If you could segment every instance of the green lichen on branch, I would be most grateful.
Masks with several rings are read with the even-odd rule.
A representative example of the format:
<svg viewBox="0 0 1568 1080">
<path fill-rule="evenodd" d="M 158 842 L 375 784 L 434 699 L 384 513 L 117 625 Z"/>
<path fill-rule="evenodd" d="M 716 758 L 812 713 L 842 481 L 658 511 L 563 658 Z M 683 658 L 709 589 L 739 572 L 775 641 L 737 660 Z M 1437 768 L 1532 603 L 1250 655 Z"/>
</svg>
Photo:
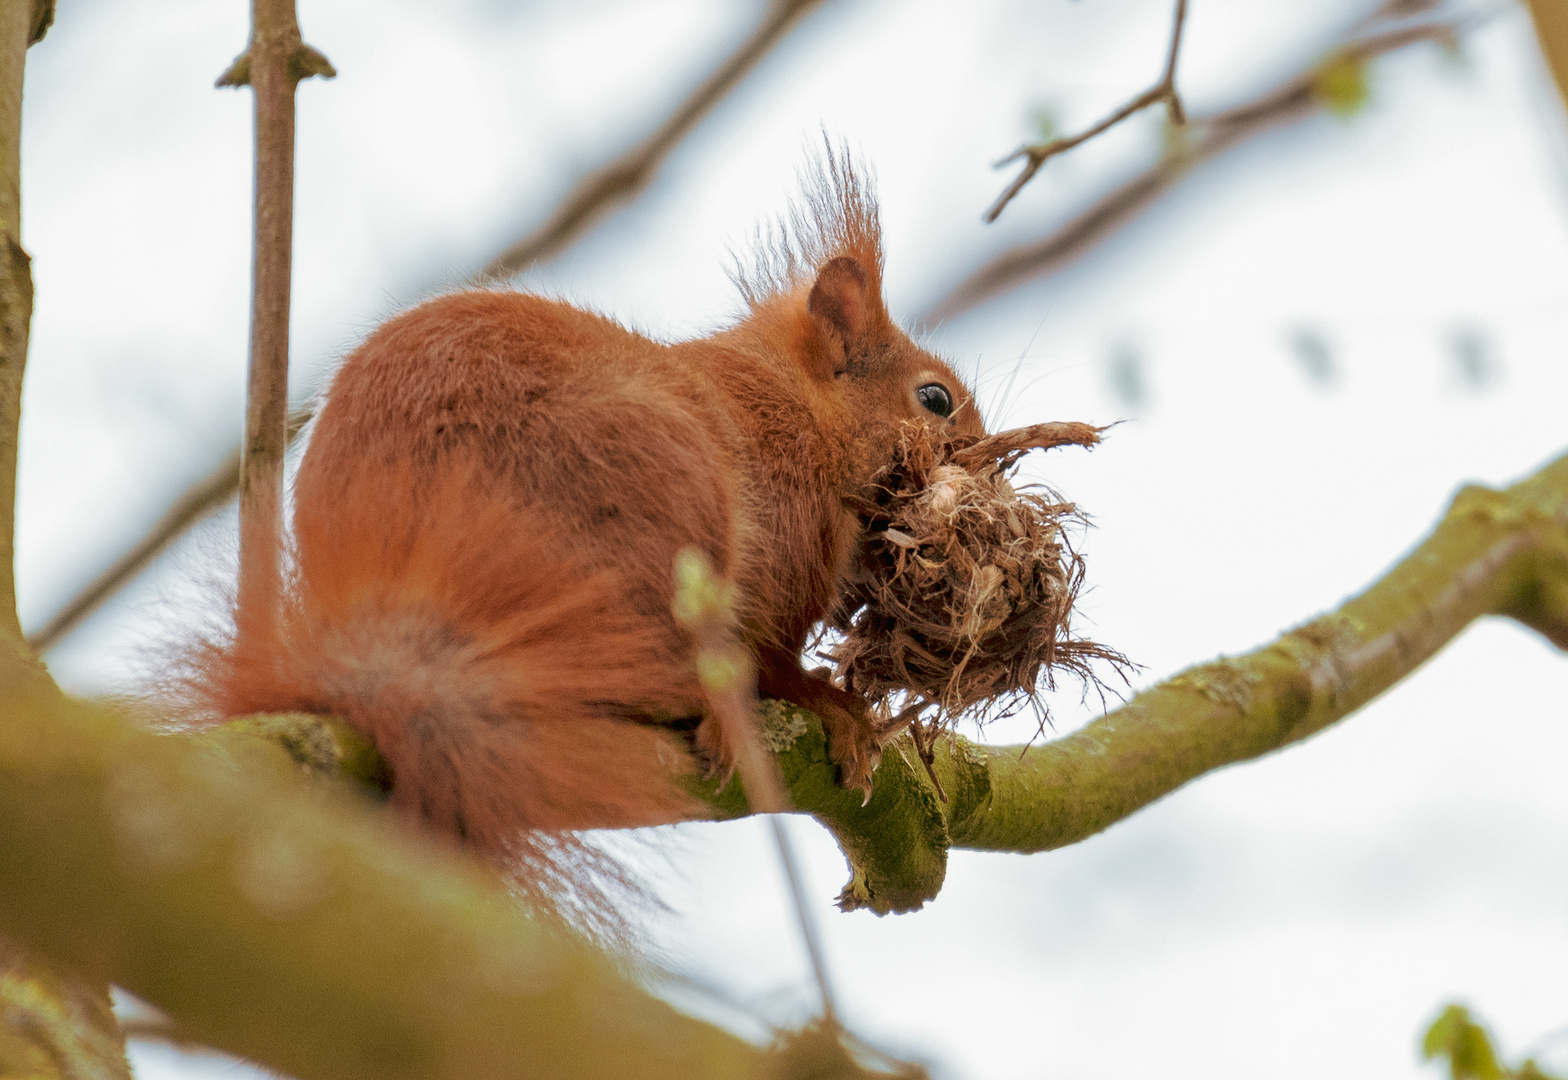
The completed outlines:
<svg viewBox="0 0 1568 1080">
<path fill-rule="evenodd" d="M 864 802 L 862 792 L 838 787 L 820 720 L 808 711 L 783 702 L 764 701 L 761 708 L 763 739 L 778 756 L 780 770 L 795 806 L 817 818 L 834 835 L 850 862 L 853 877 L 840 896 L 840 906 L 847 910 L 866 907 L 881 913 L 914 910 L 935 894 L 944 878 L 949 844 L 942 809 L 906 737 L 885 749 L 869 802 Z M 696 793 L 710 803 L 720 818 L 742 817 L 751 811 L 738 775 L 723 785 L 701 780 L 693 785 Z"/>
</svg>

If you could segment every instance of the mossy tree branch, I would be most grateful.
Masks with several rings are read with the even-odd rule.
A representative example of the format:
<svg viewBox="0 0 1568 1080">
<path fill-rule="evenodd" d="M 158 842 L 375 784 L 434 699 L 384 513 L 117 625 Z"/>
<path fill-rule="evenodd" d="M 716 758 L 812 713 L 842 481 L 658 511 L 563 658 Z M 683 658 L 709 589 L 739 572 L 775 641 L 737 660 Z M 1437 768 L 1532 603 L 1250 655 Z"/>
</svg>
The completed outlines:
<svg viewBox="0 0 1568 1080">
<path fill-rule="evenodd" d="M 764 741 L 776 752 L 793 804 L 829 828 L 848 857 L 852 877 L 839 899 L 845 909 L 868 908 L 880 914 L 917 909 L 942 888 L 949 848 L 1029 853 L 1055 849 L 1086 839 L 1213 769 L 1255 758 L 1302 740 L 1344 718 L 1404 678 L 1477 618 L 1494 614 L 1516 619 L 1568 651 L 1568 459 L 1568 454 L 1503 492 L 1466 486 L 1430 536 L 1367 591 L 1250 654 L 1199 665 L 1157 685 L 1070 736 L 1037 746 L 982 746 L 956 736 L 938 740 L 933 768 L 949 798 L 942 802 L 905 735 L 886 746 L 870 801 L 836 786 L 820 723 L 809 712 L 782 702 L 762 703 Z M 345 771 L 375 788 L 382 782 L 373 750 L 341 722 L 318 717 L 248 718 L 237 731 L 287 744 L 311 772 Z M 698 782 L 696 790 L 722 819 L 751 813 L 739 778 L 722 788 Z M 205 738 L 234 739 L 222 730 Z M 339 770 L 338 758 L 355 764 Z"/>
<path fill-rule="evenodd" d="M 675 1013 L 619 979 L 599 956 L 524 920 L 492 878 L 449 854 L 426 849 L 329 785 L 298 783 L 299 762 L 382 786 L 374 754 L 342 724 L 313 717 L 256 718 L 199 740 L 148 737 L 107 712 L 66 702 L 34 667 L 7 662 L 0 672 L 0 865 L 0 933 L 137 992 L 179 1018 L 183 1035 L 308 1076 L 498 1076 L 527 1059 L 551 1075 L 600 1075 L 636 1059 L 644 1075 L 747 1076 L 769 1066 L 756 1050 Z M 1431 536 L 1363 595 L 1250 655 L 1189 669 L 1069 737 L 1025 750 L 950 740 L 939 746 L 935 766 L 950 799 L 942 804 L 913 758 L 890 745 L 869 804 L 834 786 L 819 725 L 793 706 L 765 706 L 764 735 L 778 755 L 794 801 L 838 835 L 855 869 L 843 903 L 885 912 L 916 907 L 940 888 L 949 847 L 1030 852 L 1064 846 L 1094 834 L 1209 770 L 1290 745 L 1334 723 L 1397 682 L 1480 615 L 1507 614 L 1568 646 L 1568 455 L 1506 491 L 1465 488 Z M 707 792 L 719 817 L 749 812 L 739 785 Z"/>
<path fill-rule="evenodd" d="M 1506 491 L 1466 486 L 1431 535 L 1367 591 L 1251 654 L 1200 665 L 1160 684 L 1070 736 L 1031 748 L 978 746 L 955 737 L 939 747 L 935 768 L 951 801 L 937 802 L 920 770 L 887 753 L 872 802 L 861 812 L 822 787 L 831 770 L 816 761 L 813 739 L 801 739 L 792 786 L 796 804 L 819 815 L 843 842 L 855 875 L 841 902 L 886 913 L 918 906 L 940 888 L 946 843 L 966 849 L 1019 852 L 1047 851 L 1086 839 L 1207 772 L 1299 742 L 1344 718 L 1407 676 L 1478 617 L 1510 616 L 1568 650 L 1568 458 L 1567 454 Z"/>
</svg>

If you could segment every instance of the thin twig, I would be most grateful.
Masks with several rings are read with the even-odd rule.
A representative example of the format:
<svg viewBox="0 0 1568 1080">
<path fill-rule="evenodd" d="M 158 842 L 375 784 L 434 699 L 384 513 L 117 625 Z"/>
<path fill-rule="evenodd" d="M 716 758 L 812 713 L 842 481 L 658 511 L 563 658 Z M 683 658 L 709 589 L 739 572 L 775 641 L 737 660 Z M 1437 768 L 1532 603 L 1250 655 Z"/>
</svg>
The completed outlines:
<svg viewBox="0 0 1568 1080">
<path fill-rule="evenodd" d="M 493 280 L 515 274 L 535 262 L 558 253 L 613 206 L 628 199 L 650 182 L 660 164 L 701 118 L 723 99 L 805 13 L 823 0 L 773 0 L 758 28 L 652 133 L 605 166 L 583 178 L 539 228 L 511 245 L 481 270 L 481 278 Z"/>
<path fill-rule="evenodd" d="M 825 956 L 820 937 L 805 893 L 802 875 L 780 813 L 771 813 L 769 819 L 803 939 L 822 1001 L 824 1019 L 828 1023 L 838 1027 L 838 1011 L 827 972 Z"/>
<path fill-rule="evenodd" d="M 1331 51 L 1328 56 L 1246 104 L 1208 116 L 1191 118 L 1186 128 L 1190 135 L 1148 169 L 1105 195 L 1043 239 L 1016 246 L 998 254 L 930 305 L 918 320 L 930 324 L 955 317 L 1023 281 L 1054 270 L 1083 253 L 1150 204 L 1198 164 L 1211 159 L 1265 131 L 1314 115 L 1324 106 L 1317 80 L 1327 61 L 1360 63 L 1417 42 L 1450 40 L 1487 17 L 1488 13 L 1470 18 L 1423 22 L 1364 37 L 1357 37 Z"/>
<path fill-rule="evenodd" d="M 918 724 L 920 713 L 935 704 L 928 699 L 918 695 L 913 702 L 909 704 L 884 725 L 879 726 L 876 737 L 879 747 L 885 746 L 904 730 L 914 724 Z"/>
<path fill-rule="evenodd" d="M 329 79 L 337 74 L 325 57 L 302 41 L 294 0 L 252 0 L 252 36 L 248 47 L 217 81 L 217 87 L 252 85 L 255 102 L 255 196 L 253 298 L 245 432 L 239 470 L 240 512 L 240 593 L 266 603 L 278 593 L 280 576 L 284 459 L 288 443 L 288 348 L 291 277 L 296 84 L 316 74 Z"/>
<path fill-rule="evenodd" d="M 916 752 L 941 802 L 945 804 L 949 801 L 945 790 L 934 768 L 935 754 L 931 744 L 935 732 L 925 732 L 918 716 L 911 720 L 909 729 Z"/>
<path fill-rule="evenodd" d="M 997 163 L 996 168 L 1001 168 L 1021 158 L 1026 158 L 1025 166 L 982 217 L 986 223 L 994 222 L 1003 210 L 1050 158 L 1070 150 L 1095 137 L 1133 115 L 1157 103 L 1165 103 L 1170 124 L 1177 127 L 1186 123 L 1185 111 L 1175 85 L 1175 73 L 1186 14 L 1187 0 L 1176 0 L 1173 27 L 1162 77 L 1154 86 L 1125 104 L 1101 121 L 1078 135 L 1055 139 L 1039 144 L 1023 146 Z"/>
</svg>

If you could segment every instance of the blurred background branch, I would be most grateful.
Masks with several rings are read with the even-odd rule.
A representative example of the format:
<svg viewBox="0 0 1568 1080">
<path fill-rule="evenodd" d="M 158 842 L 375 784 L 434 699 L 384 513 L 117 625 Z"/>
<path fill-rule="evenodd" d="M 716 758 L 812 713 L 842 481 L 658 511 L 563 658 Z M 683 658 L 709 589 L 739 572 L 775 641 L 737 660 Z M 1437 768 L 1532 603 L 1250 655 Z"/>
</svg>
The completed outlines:
<svg viewBox="0 0 1568 1080">
<path fill-rule="evenodd" d="M 751 35 L 694 90 L 654 132 L 603 167 L 582 178 L 536 231 L 514 242 L 482 269 L 479 278 L 492 280 L 518 273 L 536 262 L 557 255 L 612 208 L 635 197 L 646 188 L 667 156 L 714 106 L 720 103 L 805 14 L 825 0 L 771 0 L 764 18 Z"/>
<path fill-rule="evenodd" d="M 191 487 L 167 510 L 150 531 L 76 595 L 43 626 L 27 637 L 28 643 L 39 655 L 49 650 L 106 600 L 123 587 L 190 528 L 235 497 L 239 487 L 241 450 L 238 446 L 207 475 Z M 288 417 L 288 437 L 292 442 L 311 416 L 308 409 L 294 409 Z"/>
<path fill-rule="evenodd" d="M 1167 122 L 1174 127 L 1186 122 L 1185 111 L 1175 85 L 1175 75 L 1188 0 L 1177 0 L 1171 36 L 1162 77 L 1154 86 L 1125 104 L 1100 122 L 1074 136 L 1053 139 L 1046 142 L 1023 146 L 997 164 L 999 169 L 1021 158 L 1025 159 L 1024 167 L 982 217 L 986 223 L 994 222 L 1008 204 L 1050 158 L 1070 150 L 1093 138 L 1138 112 L 1155 104 L 1164 103 L 1167 110 Z"/>
<path fill-rule="evenodd" d="M 1088 251 L 1159 199 L 1195 166 L 1215 158 L 1255 136 L 1326 110 L 1351 111 L 1366 97 L 1364 66 L 1377 56 L 1423 41 L 1452 42 L 1488 15 L 1439 15 L 1436 0 L 1391 0 L 1355 25 L 1329 53 L 1248 103 L 1204 117 L 1194 117 L 1176 130 L 1159 162 L 1114 188 L 1046 237 L 999 253 L 927 306 L 918 321 L 930 324 L 955 317 L 1023 282 L 1061 268 Z M 478 273 L 480 279 L 493 280 L 559 254 L 617 205 L 646 189 L 663 160 L 693 129 L 820 0 L 783 0 L 770 4 L 762 23 L 649 136 L 617 157 L 613 163 L 583 177 L 532 234 L 517 241 Z M 39 654 L 53 648 L 199 520 L 231 498 L 238 485 L 237 450 L 171 504 L 149 532 L 133 544 L 27 637 Z M 1169 81 L 1172 96 L 1184 10 L 1178 6 L 1164 77 L 1147 104 L 1167 99 L 1160 91 Z M 309 414 L 297 409 L 290 419 L 290 438 L 296 438 Z"/>
<path fill-rule="evenodd" d="M 1155 202 L 1191 170 L 1258 135 L 1325 111 L 1352 112 L 1364 102 L 1367 91 L 1365 67 L 1375 57 L 1421 42 L 1453 43 L 1463 31 L 1479 24 L 1487 15 L 1435 17 L 1418 13 L 1411 23 L 1410 8 L 1429 9 L 1438 6 L 1432 2 L 1407 3 L 1395 0 L 1355 26 L 1342 41 L 1313 64 L 1246 103 L 1211 115 L 1190 118 L 1186 124 L 1171 128 L 1166 148 L 1157 162 L 1104 195 L 1042 239 L 1015 246 L 996 255 L 944 293 L 923 311 L 918 321 L 930 325 L 955 317 L 1028 280 L 1047 274 L 1076 259 Z M 1378 31 L 1379 22 L 1398 18 L 1401 25 Z"/>
<path fill-rule="evenodd" d="M 1528 0 L 1528 6 L 1540 46 L 1564 105 L 1568 108 L 1568 4 L 1558 0 Z"/>
</svg>

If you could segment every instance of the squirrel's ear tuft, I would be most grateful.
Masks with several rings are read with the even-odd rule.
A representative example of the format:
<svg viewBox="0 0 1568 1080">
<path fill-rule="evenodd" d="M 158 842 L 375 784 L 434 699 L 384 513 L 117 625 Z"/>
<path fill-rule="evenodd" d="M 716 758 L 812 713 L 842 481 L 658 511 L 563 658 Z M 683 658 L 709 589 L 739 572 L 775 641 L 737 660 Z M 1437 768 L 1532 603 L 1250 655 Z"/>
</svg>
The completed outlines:
<svg viewBox="0 0 1568 1080">
<path fill-rule="evenodd" d="M 822 266 L 808 299 L 807 309 L 817 326 L 825 332 L 835 336 L 846 351 L 863 339 L 871 328 L 873 310 L 880 299 L 872 294 L 871 275 L 858 260 L 844 255 L 830 260 Z"/>
</svg>

